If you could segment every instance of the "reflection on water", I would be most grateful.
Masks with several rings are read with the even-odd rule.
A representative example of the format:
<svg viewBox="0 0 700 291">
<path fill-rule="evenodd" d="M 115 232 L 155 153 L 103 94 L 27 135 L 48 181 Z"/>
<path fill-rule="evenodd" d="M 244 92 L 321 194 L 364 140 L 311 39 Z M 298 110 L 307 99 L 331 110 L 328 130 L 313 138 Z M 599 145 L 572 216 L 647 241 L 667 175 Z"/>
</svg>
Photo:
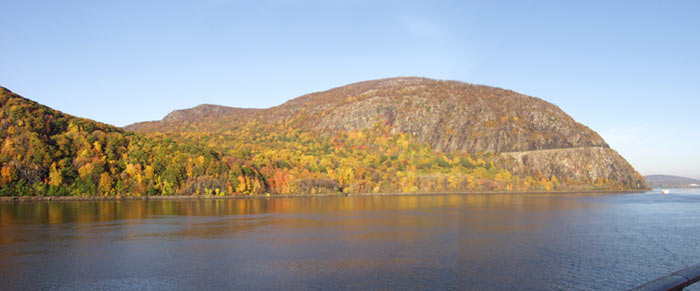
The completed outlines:
<svg viewBox="0 0 700 291">
<path fill-rule="evenodd" d="M 223 200 L 106 201 L 92 202 L 53 202 L 0 204 L 0 284 L 14 288 L 92 289 L 97 288 L 208 289 L 447 288 L 465 289 L 504 288 L 571 289 L 617 289 L 630 287 L 700 260 L 700 195 L 672 195 L 640 194 L 624 195 L 496 194 L 473 195 L 323 197 Z"/>
</svg>

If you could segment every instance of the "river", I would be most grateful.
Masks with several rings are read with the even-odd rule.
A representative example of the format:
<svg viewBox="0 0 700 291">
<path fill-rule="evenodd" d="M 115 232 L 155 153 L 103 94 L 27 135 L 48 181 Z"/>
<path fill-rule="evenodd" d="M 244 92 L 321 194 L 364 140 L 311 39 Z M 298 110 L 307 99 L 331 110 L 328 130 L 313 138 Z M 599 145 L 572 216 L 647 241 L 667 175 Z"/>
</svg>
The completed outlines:
<svg viewBox="0 0 700 291">
<path fill-rule="evenodd" d="M 162 289 L 166 290 L 335 289 L 521 289 L 612 290 L 630 288 L 700 261 L 700 193 L 674 191 L 669 195 L 649 193 L 629 194 L 484 194 L 332 197 L 202 200 L 40 202 L 0 203 L 0 289 Z"/>
</svg>

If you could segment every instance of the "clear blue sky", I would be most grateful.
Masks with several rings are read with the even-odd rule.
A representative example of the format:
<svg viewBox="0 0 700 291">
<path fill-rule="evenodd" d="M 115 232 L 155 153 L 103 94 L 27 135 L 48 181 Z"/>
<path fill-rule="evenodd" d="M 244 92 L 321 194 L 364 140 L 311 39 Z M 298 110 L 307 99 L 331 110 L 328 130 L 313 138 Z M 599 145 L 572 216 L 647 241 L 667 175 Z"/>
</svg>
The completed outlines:
<svg viewBox="0 0 700 291">
<path fill-rule="evenodd" d="M 159 119 L 172 110 L 208 103 L 242 107 L 272 107 L 297 96 L 362 80 L 398 76 L 421 76 L 497 86 L 545 99 L 556 104 L 579 121 L 597 131 L 643 174 L 666 173 L 700 178 L 700 1 L 292 1 L 236 1 L 214 0 L 190 1 L 65 1 L 2 0 L 0 23 L 0 84 L 20 94 L 64 112 L 122 126 L 138 121 Z"/>
</svg>

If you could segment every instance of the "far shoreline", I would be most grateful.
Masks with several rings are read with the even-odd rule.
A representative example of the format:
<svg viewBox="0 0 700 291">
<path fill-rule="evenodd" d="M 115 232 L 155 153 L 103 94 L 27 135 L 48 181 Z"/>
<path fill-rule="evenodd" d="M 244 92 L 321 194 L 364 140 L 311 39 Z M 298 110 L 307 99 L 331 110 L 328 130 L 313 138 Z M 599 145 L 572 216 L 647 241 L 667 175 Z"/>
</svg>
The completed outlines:
<svg viewBox="0 0 700 291">
<path fill-rule="evenodd" d="M 451 195 L 464 195 L 511 194 L 601 194 L 621 194 L 644 193 L 652 189 L 638 189 L 636 190 L 589 190 L 567 191 L 488 191 L 466 192 L 407 192 L 385 193 L 358 193 L 344 194 L 340 193 L 320 194 L 266 195 L 240 195 L 226 196 L 204 195 L 184 195 L 162 196 L 6 196 L 0 197 L 0 203 L 33 202 L 86 201 L 116 201 L 139 200 L 153 200 L 157 201 L 176 200 L 227 200 L 234 199 L 238 200 L 249 199 L 299 198 L 332 197 L 356 197 L 379 196 L 428 196 Z"/>
</svg>

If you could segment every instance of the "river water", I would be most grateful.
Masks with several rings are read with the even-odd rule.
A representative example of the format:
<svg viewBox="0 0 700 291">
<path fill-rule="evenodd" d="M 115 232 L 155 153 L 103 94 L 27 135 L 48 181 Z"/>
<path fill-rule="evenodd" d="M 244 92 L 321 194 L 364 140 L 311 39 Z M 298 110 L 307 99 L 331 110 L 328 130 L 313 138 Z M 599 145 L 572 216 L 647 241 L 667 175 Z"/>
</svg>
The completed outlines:
<svg viewBox="0 0 700 291">
<path fill-rule="evenodd" d="M 614 290 L 629 288 L 693 264 L 700 263 L 700 194 L 675 190 L 669 195 L 647 193 L 633 194 L 491 194 L 333 197 L 214 200 L 62 202 L 0 203 L 0 289 L 151 289 L 182 290 L 319 289 L 521 289 Z"/>
</svg>

